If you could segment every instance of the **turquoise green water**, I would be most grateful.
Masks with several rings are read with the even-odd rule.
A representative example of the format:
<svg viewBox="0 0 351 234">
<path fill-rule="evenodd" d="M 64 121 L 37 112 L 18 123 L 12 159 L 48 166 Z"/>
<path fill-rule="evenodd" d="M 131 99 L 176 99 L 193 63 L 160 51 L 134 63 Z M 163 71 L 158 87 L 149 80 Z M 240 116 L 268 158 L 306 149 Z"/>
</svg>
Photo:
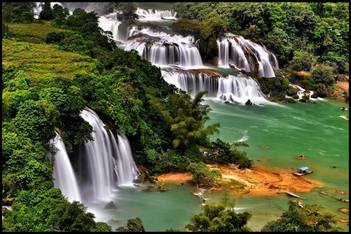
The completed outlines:
<svg viewBox="0 0 351 234">
<path fill-rule="evenodd" d="M 248 138 L 246 141 L 250 146 L 241 148 L 248 153 L 249 158 L 254 159 L 256 164 L 260 164 L 280 167 L 293 168 L 304 165 L 308 165 L 315 172 L 308 177 L 326 182 L 328 187 L 329 186 L 348 190 L 348 156 L 349 152 L 348 143 L 349 139 L 348 128 L 349 121 L 339 117 L 344 116 L 349 117 L 349 113 L 340 111 L 341 103 L 330 101 L 319 101 L 314 104 L 298 103 L 300 104 L 286 104 L 282 106 L 263 106 L 265 107 L 231 105 L 208 101 L 211 108 L 209 124 L 217 122 L 221 124 L 220 133 L 212 138 L 220 137 L 223 141 L 232 142 L 238 140 L 244 136 Z M 297 154 L 303 154 L 308 158 L 305 160 L 295 160 Z M 336 165 L 336 169 L 331 167 Z"/>
<path fill-rule="evenodd" d="M 348 120 L 349 114 L 340 110 L 341 103 L 330 101 L 325 102 L 320 101 L 315 104 L 289 104 L 281 106 L 266 106 L 262 107 L 229 105 L 212 101 L 207 101 L 211 108 L 209 124 L 216 122 L 221 123 L 220 132 L 214 138 L 219 137 L 229 143 L 246 137 L 249 147 L 243 147 L 255 164 L 284 168 L 294 168 L 307 164 L 314 172 L 307 177 L 324 182 L 324 187 L 309 193 L 299 194 L 304 198 L 304 202 L 310 204 L 319 204 L 339 218 L 348 219 L 348 215 L 342 214 L 337 209 L 341 207 L 348 207 L 348 203 L 344 203 L 330 197 L 323 196 L 318 192 L 323 191 L 337 198 L 348 198 L 348 155 L 349 151 L 348 144 L 348 121 L 338 116 L 344 115 Z M 188 223 L 191 217 L 200 211 L 199 199 L 190 193 L 196 189 L 187 185 L 181 186 L 169 185 L 167 192 L 146 192 L 139 188 L 123 188 L 118 190 L 112 200 L 117 204 L 117 210 L 103 210 L 105 203 L 89 205 L 90 210 L 94 212 L 99 220 L 104 221 L 115 220 L 110 224 L 115 228 L 126 223 L 129 218 L 140 217 L 147 231 L 163 231 L 170 228 L 184 230 L 184 225 Z M 236 207 L 238 212 L 247 211 L 253 214 L 248 224 L 251 229 L 258 231 L 269 221 L 277 219 L 288 206 L 288 200 L 294 199 L 284 195 L 275 197 L 255 197 L 247 196 L 236 197 Z M 223 194 L 207 192 L 206 196 L 213 202 L 217 201 Z M 297 154 L 305 154 L 308 159 L 301 161 L 294 159 Z M 347 194 L 342 195 L 335 192 L 335 188 L 347 191 Z M 348 230 L 348 225 L 340 225 L 344 230 Z"/>
<path fill-rule="evenodd" d="M 165 192 L 148 192 L 142 191 L 148 185 L 144 184 L 139 188 L 120 188 L 115 194 L 113 200 L 117 207 L 117 210 L 111 210 L 103 209 L 107 202 L 104 202 L 96 204 L 88 204 L 89 211 L 94 213 L 98 220 L 108 222 L 113 228 L 114 231 L 116 227 L 126 224 L 128 219 L 138 217 L 142 220 L 146 231 L 164 231 L 171 228 L 181 230 L 183 230 L 185 225 L 186 225 L 194 214 L 199 213 L 201 208 L 200 205 L 199 198 L 193 195 L 192 196 L 193 187 L 188 185 L 176 186 L 178 185 L 167 185 L 166 188 L 169 189 Z"/>
<path fill-rule="evenodd" d="M 295 168 L 305 165 L 309 166 L 314 172 L 307 177 L 323 182 L 325 186 L 310 193 L 302 194 L 305 203 L 320 204 L 339 218 L 348 219 L 348 215 L 342 214 L 337 209 L 341 207 L 348 207 L 348 203 L 344 203 L 330 197 L 323 196 L 318 192 L 323 191 L 337 198 L 348 198 L 349 169 L 348 164 L 349 147 L 348 112 L 339 111 L 342 104 L 334 101 L 319 101 L 314 104 L 301 103 L 297 104 L 286 104 L 282 106 L 266 106 L 262 107 L 252 106 L 235 106 L 211 101 L 207 101 L 211 108 L 209 124 L 217 122 L 221 123 L 220 132 L 212 138 L 218 137 L 228 142 L 233 142 L 245 138 L 249 146 L 241 148 L 248 153 L 248 157 L 254 160 L 254 164 L 285 168 Z M 287 202 L 290 198 L 283 196 L 271 198 L 243 196 L 236 198 L 238 207 L 242 207 L 254 214 L 249 223 L 252 228 L 258 230 L 268 221 L 272 220 L 281 214 L 282 210 L 287 208 Z M 303 154 L 308 158 L 305 160 L 295 160 L 297 154 Z M 348 192 L 343 195 L 336 193 L 335 188 Z M 214 200 L 220 194 L 209 194 Z M 341 225 L 347 231 L 349 226 Z"/>
</svg>

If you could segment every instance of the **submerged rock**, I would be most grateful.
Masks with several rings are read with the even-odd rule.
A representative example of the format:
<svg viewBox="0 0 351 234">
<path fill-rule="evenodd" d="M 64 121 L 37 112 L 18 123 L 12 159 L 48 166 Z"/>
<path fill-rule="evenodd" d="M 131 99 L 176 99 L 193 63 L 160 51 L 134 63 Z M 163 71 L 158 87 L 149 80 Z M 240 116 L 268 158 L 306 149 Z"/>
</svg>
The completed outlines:
<svg viewBox="0 0 351 234">
<path fill-rule="evenodd" d="M 109 204 L 108 202 L 104 208 L 105 209 L 117 209 L 117 207 L 112 200 L 111 202 L 110 200 Z"/>
</svg>

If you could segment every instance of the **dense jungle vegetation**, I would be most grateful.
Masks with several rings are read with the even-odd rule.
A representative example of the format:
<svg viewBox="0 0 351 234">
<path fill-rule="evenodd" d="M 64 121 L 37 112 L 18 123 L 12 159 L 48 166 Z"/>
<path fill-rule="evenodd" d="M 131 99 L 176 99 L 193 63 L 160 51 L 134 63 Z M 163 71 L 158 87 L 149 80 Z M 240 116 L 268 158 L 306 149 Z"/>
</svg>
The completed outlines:
<svg viewBox="0 0 351 234">
<path fill-rule="evenodd" d="M 78 114 L 87 106 L 95 110 L 109 125 L 127 135 L 132 145 L 136 163 L 146 168 L 150 175 L 171 171 L 190 171 L 196 183 L 204 187 L 213 182 L 211 172 L 203 168 L 203 163 L 234 163 L 243 168 L 251 167 L 252 163 L 238 147 L 219 140 L 212 142 L 208 137 L 218 130 L 218 124 L 205 127 L 209 107 L 201 104 L 203 92 L 191 99 L 189 95 L 167 84 L 162 78 L 159 68 L 140 58 L 136 52 L 126 52 L 116 47 L 109 32 L 103 32 L 98 26 L 98 16 L 93 12 L 88 13 L 78 8 L 69 17 L 68 10 L 58 5 L 52 8 L 46 3 L 37 21 L 33 16 L 33 3 L 16 3 L 4 2 L 2 6 L 2 41 L 3 45 L 2 78 L 2 187 L 3 205 L 11 205 L 12 211 L 5 211 L 2 231 L 113 231 L 107 224 L 94 221 L 94 215 L 86 212 L 86 208 L 77 202 L 69 203 L 54 185 L 52 179 L 52 164 L 46 154 L 51 150 L 48 143 L 55 135 L 55 131 L 59 131 L 72 158 L 78 145 L 91 138 L 91 127 Z M 348 15 L 348 8 L 343 4 L 309 4 L 307 9 L 300 4 L 244 4 L 232 5 L 228 3 L 198 3 L 194 4 L 180 4 L 177 9 L 181 16 L 192 19 L 194 34 L 201 21 L 200 37 L 210 45 L 211 38 L 227 30 L 260 40 L 276 53 L 283 67 L 311 72 L 310 85 L 323 85 L 327 88 L 336 81 L 335 72 L 348 75 L 348 24 L 341 20 Z M 194 217 L 188 226 L 189 230 L 220 231 L 245 231 L 248 214 L 239 215 L 223 206 L 205 206 L 204 212 Z M 277 227 L 292 222 L 304 222 L 301 229 L 312 226 L 304 220 L 289 220 L 297 211 L 291 208 L 286 215 L 275 223 L 270 223 L 264 230 L 282 230 Z M 141 220 L 136 218 L 116 231 L 144 231 Z M 333 219 L 329 216 L 321 221 L 323 228 L 312 230 L 330 230 Z M 210 46 L 207 54 L 212 54 Z"/>
</svg>

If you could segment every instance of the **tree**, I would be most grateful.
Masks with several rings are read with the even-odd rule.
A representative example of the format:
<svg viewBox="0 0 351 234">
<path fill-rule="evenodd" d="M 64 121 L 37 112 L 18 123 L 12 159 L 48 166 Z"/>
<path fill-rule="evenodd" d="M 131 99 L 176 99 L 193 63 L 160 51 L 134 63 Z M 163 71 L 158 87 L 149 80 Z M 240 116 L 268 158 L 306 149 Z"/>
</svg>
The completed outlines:
<svg viewBox="0 0 351 234">
<path fill-rule="evenodd" d="M 335 217 L 330 214 L 325 214 L 321 212 L 322 207 L 318 205 L 311 205 L 307 204 L 303 207 L 301 207 L 295 202 L 289 201 L 289 206 L 288 210 L 284 212 L 278 220 L 267 223 L 262 229 L 263 232 L 325 232 L 338 231 L 338 228 L 332 225 L 337 223 Z"/>
<path fill-rule="evenodd" d="M 187 166 L 187 170 L 191 173 L 193 181 L 196 185 L 198 185 L 202 187 L 210 187 L 216 184 L 217 179 L 221 177 L 220 171 L 216 170 L 210 169 L 207 165 L 201 162 L 197 163 L 190 163 L 188 167 Z"/>
<path fill-rule="evenodd" d="M 122 226 L 116 229 L 117 232 L 145 232 L 145 230 L 141 220 L 139 217 L 136 217 L 136 218 L 128 220 L 126 225 L 124 226 Z"/>
<path fill-rule="evenodd" d="M 33 7 L 34 9 L 35 3 L 33 2 L 3 2 L 2 5 L 2 22 L 8 22 L 25 23 L 29 23 L 33 22 L 34 18 Z"/>
<path fill-rule="evenodd" d="M 252 160 L 250 160 L 246 157 L 246 153 L 238 150 L 237 146 L 226 143 L 219 139 L 215 140 L 217 141 L 212 142 L 208 148 L 208 152 L 203 156 L 206 163 L 219 163 L 226 164 L 231 163 L 239 165 L 240 170 L 241 169 L 246 168 L 250 168 L 252 164 Z"/>
<path fill-rule="evenodd" d="M 40 11 L 39 19 L 44 20 L 50 20 L 54 19 L 54 14 L 52 9 L 51 8 L 51 3 L 49 2 L 44 2 L 43 6 L 41 7 L 43 7 L 41 13 Z"/>
<path fill-rule="evenodd" d="M 179 94 L 169 94 L 165 102 L 155 99 L 151 100 L 151 104 L 163 117 L 167 124 L 171 125 L 171 132 L 174 134 L 173 147 L 179 150 L 179 152 L 184 153 L 189 146 L 194 145 L 202 145 L 207 143 L 208 141 L 207 137 L 217 131 L 219 126 L 217 123 L 204 128 L 205 122 L 208 118 L 209 107 L 206 105 L 201 105 L 202 98 L 205 92 L 201 92 L 197 94 L 193 101 L 190 100 L 190 96 L 184 92 L 180 92 Z"/>
<path fill-rule="evenodd" d="M 53 17 L 58 25 L 62 25 L 65 19 L 69 16 L 69 12 L 68 8 L 65 8 L 58 4 L 55 4 L 53 7 L 52 11 Z"/>
<path fill-rule="evenodd" d="M 139 18 L 138 17 L 138 16 L 135 12 L 137 8 L 135 3 L 122 3 L 124 2 L 120 3 L 115 7 L 121 12 L 117 14 L 117 19 L 120 21 L 133 21 Z"/>
<path fill-rule="evenodd" d="M 219 204 L 215 204 L 205 205 L 202 210 L 203 210 L 200 214 L 194 215 L 191 219 L 191 223 L 184 226 L 189 230 L 195 232 L 247 232 L 251 230 L 246 226 L 248 220 L 251 216 L 248 212 L 240 213 L 235 213 L 233 205 L 233 202 L 228 202 L 228 199 L 224 199 L 225 203 Z"/>
</svg>

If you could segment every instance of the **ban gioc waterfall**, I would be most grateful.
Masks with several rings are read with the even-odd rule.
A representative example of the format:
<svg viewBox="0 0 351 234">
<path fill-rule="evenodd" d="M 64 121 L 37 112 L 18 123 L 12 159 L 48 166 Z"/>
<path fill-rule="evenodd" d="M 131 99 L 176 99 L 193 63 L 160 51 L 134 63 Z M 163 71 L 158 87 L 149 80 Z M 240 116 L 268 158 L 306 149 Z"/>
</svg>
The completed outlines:
<svg viewBox="0 0 351 234">
<path fill-rule="evenodd" d="M 218 231 L 293 231 L 288 228 L 294 223 L 294 231 L 331 231 L 334 227 L 348 232 L 348 162 L 348 58 L 346 54 L 348 26 L 345 17 L 348 7 L 338 3 L 228 3 L 96 2 L 37 2 L 20 5 L 16 3 L 3 3 L 3 160 L 3 231 Z M 324 220 L 332 226 L 319 227 L 309 214 L 315 204 L 323 205 L 323 210 L 316 208 L 315 214 L 332 214 Z M 299 222 L 286 218 L 284 226 L 279 219 L 284 212 L 290 217 L 298 217 Z M 194 219 L 195 215 L 210 222 L 204 227 Z M 217 211 L 216 217 L 210 217 L 204 210 Z"/>
</svg>

